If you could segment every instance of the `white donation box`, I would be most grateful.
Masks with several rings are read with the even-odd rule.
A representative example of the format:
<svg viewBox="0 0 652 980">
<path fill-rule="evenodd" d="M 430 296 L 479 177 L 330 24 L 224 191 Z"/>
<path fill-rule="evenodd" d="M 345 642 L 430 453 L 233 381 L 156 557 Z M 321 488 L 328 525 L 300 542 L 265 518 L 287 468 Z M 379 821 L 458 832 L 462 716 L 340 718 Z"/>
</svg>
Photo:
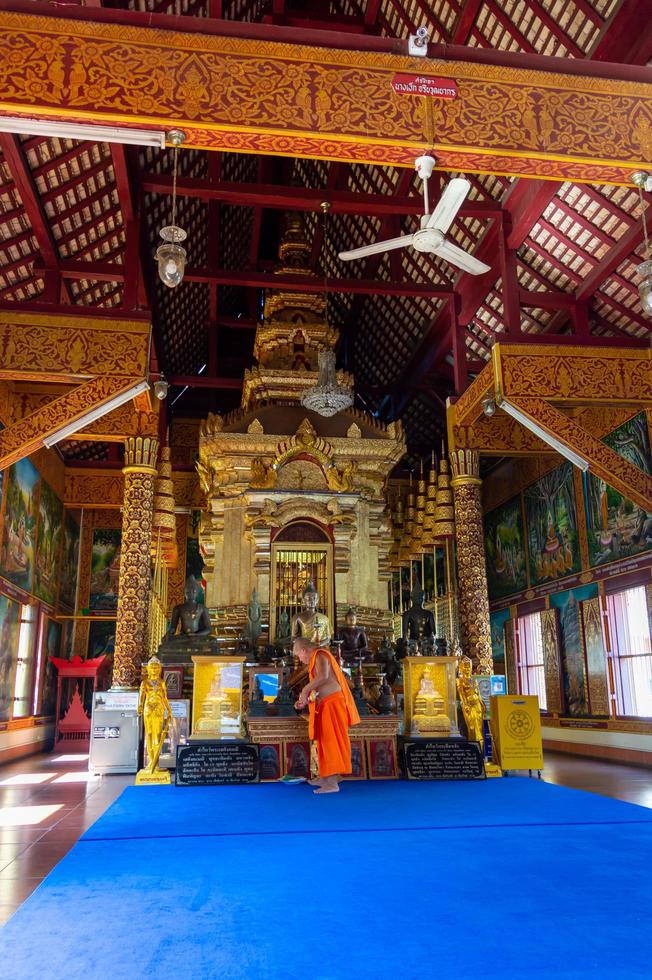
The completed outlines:
<svg viewBox="0 0 652 980">
<path fill-rule="evenodd" d="M 138 763 L 140 736 L 140 719 L 137 712 L 139 691 L 117 692 L 106 691 L 93 693 L 89 763 L 89 771 L 98 774 L 125 773 L 137 773 Z"/>
</svg>

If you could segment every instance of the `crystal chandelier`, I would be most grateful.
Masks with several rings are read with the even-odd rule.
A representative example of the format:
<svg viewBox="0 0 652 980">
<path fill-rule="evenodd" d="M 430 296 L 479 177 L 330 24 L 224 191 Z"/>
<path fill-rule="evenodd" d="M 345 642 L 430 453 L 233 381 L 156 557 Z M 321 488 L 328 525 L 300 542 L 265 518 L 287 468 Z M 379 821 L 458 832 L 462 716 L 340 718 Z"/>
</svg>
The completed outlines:
<svg viewBox="0 0 652 980">
<path fill-rule="evenodd" d="M 164 243 L 158 247 L 155 255 L 158 265 L 159 276 L 162 282 L 171 289 L 177 286 L 182 282 L 185 269 L 186 251 L 179 243 L 186 239 L 187 233 L 175 224 L 176 218 L 176 198 L 177 160 L 178 148 L 185 139 L 185 133 L 180 130 L 172 130 L 167 135 L 167 140 L 174 146 L 173 171 L 172 220 L 170 225 L 164 227 L 159 231 Z"/>
<path fill-rule="evenodd" d="M 648 238 L 645 212 L 646 208 L 643 196 L 643 190 L 652 190 L 652 179 L 646 172 L 638 171 L 632 175 L 632 180 L 639 190 L 639 194 L 644 237 L 644 261 L 638 265 L 636 270 L 641 279 L 638 288 L 642 309 L 645 314 L 652 315 L 652 260 Z"/>
<path fill-rule="evenodd" d="M 316 385 L 301 394 L 301 404 L 306 408 L 324 417 L 330 417 L 351 406 L 354 400 L 353 392 L 348 388 L 338 384 L 336 372 L 336 356 L 334 350 L 326 350 L 318 353 L 318 380 Z M 324 246 L 328 241 L 327 219 L 330 206 L 329 202 L 322 202 L 321 207 L 324 223 Z M 325 306 L 325 318 L 328 327 L 328 285 L 326 274 L 324 280 Z"/>
<path fill-rule="evenodd" d="M 336 362 L 335 351 L 327 350 L 318 353 L 318 363 L 319 373 L 317 385 L 301 394 L 301 404 L 306 408 L 324 417 L 330 417 L 347 408 L 353 404 L 353 394 L 350 389 L 338 384 L 336 373 Z"/>
</svg>

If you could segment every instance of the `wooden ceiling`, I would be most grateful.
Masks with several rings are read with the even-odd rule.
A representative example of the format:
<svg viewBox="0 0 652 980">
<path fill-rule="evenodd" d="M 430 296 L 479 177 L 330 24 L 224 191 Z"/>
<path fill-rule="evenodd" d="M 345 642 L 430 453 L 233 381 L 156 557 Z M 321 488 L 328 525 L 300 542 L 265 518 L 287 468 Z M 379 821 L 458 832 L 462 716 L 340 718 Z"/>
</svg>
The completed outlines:
<svg viewBox="0 0 652 980">
<path fill-rule="evenodd" d="M 337 259 L 337 251 L 416 230 L 421 204 L 420 183 L 412 170 L 359 164 L 188 150 L 179 153 L 178 223 L 188 231 L 188 278 L 174 291 L 158 282 L 153 257 L 160 227 L 170 220 L 172 151 L 0 133 L 0 304 L 26 304 L 41 309 L 71 305 L 101 309 L 152 308 L 157 365 L 174 383 L 167 405 L 171 418 L 231 409 L 239 402 L 242 373 L 251 363 L 255 324 L 277 255 L 280 216 L 290 207 L 301 209 L 312 245 L 311 268 L 328 281 L 330 319 L 341 327 L 340 363 L 355 374 L 360 405 L 387 420 L 402 417 L 413 454 L 426 454 L 443 437 L 445 397 L 461 392 L 486 362 L 495 341 L 506 336 L 575 336 L 583 344 L 648 342 L 651 323 L 639 306 L 635 268 L 643 256 L 638 190 L 632 187 L 596 186 L 470 174 L 472 190 L 450 233 L 457 243 L 491 264 L 491 273 L 473 278 L 411 249 L 345 265 Z M 332 30 L 334 48 L 341 32 L 404 38 L 422 24 L 430 27 L 431 40 L 476 48 L 646 65 L 652 57 L 652 32 L 639 30 L 641 11 L 638 0 L 336 0 L 314 3 L 286 0 L 105 0 L 103 6 L 156 13 L 175 17 L 220 18 L 283 25 L 301 31 Z M 119 461 L 105 445 L 70 442 L 60 447 L 66 459 Z M 331 203 L 326 234 L 319 206 L 323 199 Z M 435 198 L 449 175 L 438 172 L 433 179 Z M 88 3 L 88 17 L 102 3 Z M 79 262 L 90 267 L 80 279 Z"/>
</svg>

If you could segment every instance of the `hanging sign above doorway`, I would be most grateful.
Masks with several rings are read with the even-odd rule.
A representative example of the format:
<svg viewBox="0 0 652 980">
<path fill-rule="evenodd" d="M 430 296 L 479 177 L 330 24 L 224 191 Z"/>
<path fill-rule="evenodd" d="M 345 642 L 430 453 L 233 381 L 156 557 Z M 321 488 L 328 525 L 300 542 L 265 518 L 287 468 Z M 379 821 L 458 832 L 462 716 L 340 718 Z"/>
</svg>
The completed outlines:
<svg viewBox="0 0 652 980">
<path fill-rule="evenodd" d="M 392 89 L 398 94 L 424 96 L 441 99 L 456 99 L 459 95 L 457 84 L 454 80 L 429 76 L 402 73 L 394 75 L 392 79 Z"/>
</svg>

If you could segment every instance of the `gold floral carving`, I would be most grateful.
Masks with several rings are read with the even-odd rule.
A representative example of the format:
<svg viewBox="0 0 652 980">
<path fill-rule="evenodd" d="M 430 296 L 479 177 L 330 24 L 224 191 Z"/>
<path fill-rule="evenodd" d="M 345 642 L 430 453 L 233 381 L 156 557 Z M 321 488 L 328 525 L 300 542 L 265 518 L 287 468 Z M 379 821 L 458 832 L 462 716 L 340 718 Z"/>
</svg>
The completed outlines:
<svg viewBox="0 0 652 980">
<path fill-rule="evenodd" d="M 186 560 L 189 517 L 185 514 L 178 514 L 176 520 L 176 540 L 178 559 L 177 565 L 168 570 L 168 607 L 167 611 L 169 616 L 174 605 L 184 602 L 184 590 L 186 575 Z"/>
<path fill-rule="evenodd" d="M 558 713 L 562 711 L 561 690 L 561 674 L 560 651 L 558 620 L 558 611 L 554 609 L 544 609 L 540 614 L 542 633 L 544 664 L 544 673 L 546 696 L 546 709 L 550 712 Z"/>
<path fill-rule="evenodd" d="M 452 483 L 454 495 L 461 639 L 462 647 L 465 653 L 472 658 L 477 672 L 484 674 L 492 673 L 493 661 L 490 631 L 489 605 L 484 546 L 483 520 L 481 494 L 481 482 L 478 476 L 479 458 L 477 453 L 451 453 Z"/>
<path fill-rule="evenodd" d="M 607 660 L 602 628 L 602 599 L 598 596 L 581 602 L 581 607 L 586 655 L 588 691 L 591 713 L 595 715 L 609 715 L 609 696 L 607 676 Z"/>
<path fill-rule="evenodd" d="M 0 311 L 0 343 L 3 353 L 0 377 L 15 378 L 19 376 L 35 380 L 68 381 L 72 382 L 93 375 L 122 375 L 127 364 L 134 375 L 144 376 L 147 370 L 149 327 L 147 320 L 119 321 L 70 316 L 17 313 Z"/>
<path fill-rule="evenodd" d="M 116 642 L 113 673 L 113 687 L 132 688 L 139 682 L 141 661 L 146 652 L 150 583 L 152 523 L 158 444 L 157 439 L 129 437 L 125 442 L 124 498 L 119 588 L 116 629 Z"/>
<path fill-rule="evenodd" d="M 415 72 L 415 59 L 391 54 L 329 49 L 136 26 L 0 11 L 0 82 L 2 111 L 47 118 L 65 111 L 67 118 L 168 128 L 176 122 L 188 132 L 188 145 L 227 150 L 408 164 L 425 142 L 432 145 L 441 168 L 587 179 L 593 182 L 626 181 L 632 170 L 647 164 L 652 95 L 648 86 L 634 82 L 444 60 L 419 59 L 418 72 L 456 80 L 460 95 L 437 115 L 435 143 L 431 144 L 433 121 L 420 98 L 395 95 L 390 82 L 397 71 Z"/>
<path fill-rule="evenodd" d="M 0 469 L 4 469 L 18 460 L 28 455 L 43 444 L 44 437 L 55 432 L 91 410 L 131 387 L 139 379 L 103 375 L 78 386 L 7 428 L 0 433 Z"/>
<path fill-rule="evenodd" d="M 64 502 L 66 506 L 72 508 L 77 507 L 110 508 L 118 508 L 122 506 L 124 494 L 124 478 L 122 474 L 114 471 L 66 468 L 65 481 Z"/>
</svg>

